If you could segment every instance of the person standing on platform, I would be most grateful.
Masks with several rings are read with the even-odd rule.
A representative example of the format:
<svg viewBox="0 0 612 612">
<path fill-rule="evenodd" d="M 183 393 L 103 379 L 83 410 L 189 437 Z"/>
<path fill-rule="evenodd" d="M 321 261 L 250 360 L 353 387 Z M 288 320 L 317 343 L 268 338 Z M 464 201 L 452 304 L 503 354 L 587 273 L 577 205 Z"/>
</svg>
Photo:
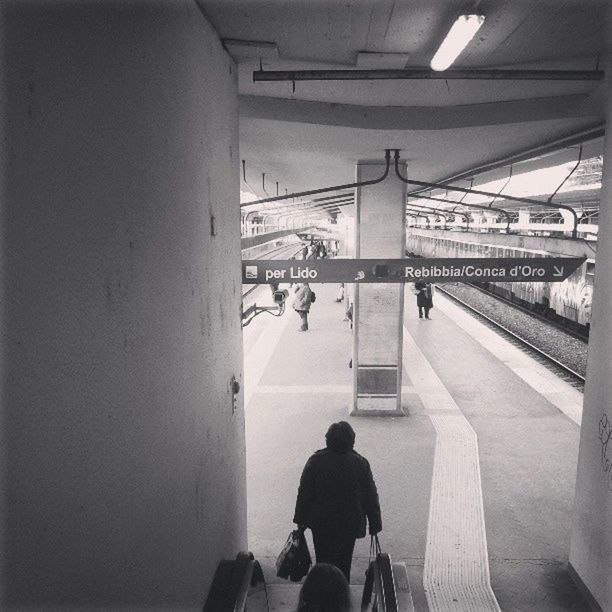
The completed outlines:
<svg viewBox="0 0 612 612">
<path fill-rule="evenodd" d="M 297 283 L 294 288 L 295 294 L 295 299 L 294 297 L 293 307 L 301 318 L 301 324 L 299 331 L 308 331 L 308 315 L 311 305 L 314 300 L 314 294 L 307 283 Z"/>
<path fill-rule="evenodd" d="M 432 298 L 433 294 L 433 289 L 431 283 L 417 281 L 414 286 L 417 298 L 417 305 L 419 313 L 419 318 L 422 318 L 429 319 L 429 312 L 432 307 L 433 309 L 433 302 Z"/>
<path fill-rule="evenodd" d="M 341 421 L 330 426 L 326 434 L 326 448 L 316 451 L 308 460 L 301 475 L 293 520 L 300 529 L 311 528 L 317 563 L 331 563 L 341 570 L 349 582 L 353 551 L 356 539 L 366 536 L 366 517 L 371 536 L 382 531 L 381 512 L 377 490 L 368 460 L 353 450 L 355 433 L 349 422 Z"/>
</svg>

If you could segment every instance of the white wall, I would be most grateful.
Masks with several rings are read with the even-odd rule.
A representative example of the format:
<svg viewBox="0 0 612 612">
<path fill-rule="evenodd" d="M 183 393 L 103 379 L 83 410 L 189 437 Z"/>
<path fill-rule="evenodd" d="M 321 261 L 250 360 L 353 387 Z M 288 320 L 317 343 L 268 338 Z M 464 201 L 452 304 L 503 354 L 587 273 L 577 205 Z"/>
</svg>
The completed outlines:
<svg viewBox="0 0 612 612">
<path fill-rule="evenodd" d="M 579 452 L 574 512 L 569 562 L 581 581 L 604 611 L 612 612 L 612 405 L 610 401 L 612 394 L 612 277 L 610 270 L 612 259 L 612 136 L 607 131 L 604 146 L 604 162 L 599 223 L 599 230 L 587 372 Z M 608 122 L 612 121 L 612 104 L 608 97 Z"/>
<path fill-rule="evenodd" d="M 244 422 L 242 407 L 232 416 L 229 377 L 241 377 L 239 166 L 235 70 L 211 27 L 191 0 L 73 2 L 4 2 L 1 11 L 3 144 L 2 149 L 2 376 L 1 449 L 2 609 L 201 609 L 219 558 L 232 558 L 246 543 Z M 217 234 L 211 237 L 211 214 Z"/>
</svg>

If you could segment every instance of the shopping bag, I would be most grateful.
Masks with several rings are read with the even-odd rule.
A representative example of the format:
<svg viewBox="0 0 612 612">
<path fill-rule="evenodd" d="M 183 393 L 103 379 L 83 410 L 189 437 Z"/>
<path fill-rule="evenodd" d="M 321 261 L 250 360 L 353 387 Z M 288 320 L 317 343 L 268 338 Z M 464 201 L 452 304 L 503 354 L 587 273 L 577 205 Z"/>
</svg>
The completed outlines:
<svg viewBox="0 0 612 612">
<path fill-rule="evenodd" d="M 276 561 L 277 577 L 288 579 L 294 582 L 298 582 L 307 574 L 312 563 L 311 557 L 305 537 L 304 532 L 299 530 L 293 530 L 287 539 Z"/>
<path fill-rule="evenodd" d="M 392 566 L 390 557 L 387 553 L 383 553 L 377 535 L 371 536 L 370 555 L 370 560 L 366 572 L 365 582 L 362 596 L 361 607 L 362 612 L 370 610 L 373 603 L 377 609 L 396 609 L 396 597 Z M 381 594 L 385 601 L 385 606 L 381 605 L 382 602 L 376 602 L 378 594 Z"/>
</svg>

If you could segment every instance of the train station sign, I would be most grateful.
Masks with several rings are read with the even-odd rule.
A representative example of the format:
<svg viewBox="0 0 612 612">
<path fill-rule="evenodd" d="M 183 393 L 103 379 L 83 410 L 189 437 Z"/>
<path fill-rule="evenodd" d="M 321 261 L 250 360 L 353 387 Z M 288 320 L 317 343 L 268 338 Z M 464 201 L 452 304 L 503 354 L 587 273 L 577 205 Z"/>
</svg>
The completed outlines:
<svg viewBox="0 0 612 612">
<path fill-rule="evenodd" d="M 309 282 L 316 283 L 395 283 L 464 281 L 475 282 L 562 282 L 584 262 L 586 258 L 554 257 L 528 258 L 453 258 L 367 259 L 272 260 L 242 260 L 242 284 L 285 283 Z"/>
</svg>

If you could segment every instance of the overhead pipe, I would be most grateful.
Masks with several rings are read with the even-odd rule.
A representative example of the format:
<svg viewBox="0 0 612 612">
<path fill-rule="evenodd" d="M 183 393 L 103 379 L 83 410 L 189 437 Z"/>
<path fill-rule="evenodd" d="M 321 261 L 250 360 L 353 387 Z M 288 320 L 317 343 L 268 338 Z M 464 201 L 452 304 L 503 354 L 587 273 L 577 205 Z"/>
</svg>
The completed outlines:
<svg viewBox="0 0 612 612">
<path fill-rule="evenodd" d="M 496 196 L 501 199 L 534 205 L 548 207 L 552 207 L 569 210 L 572 214 L 574 219 L 574 227 L 572 231 L 572 238 L 576 239 L 577 235 L 578 216 L 574 209 L 570 206 L 556 203 L 544 202 L 537 200 L 516 196 L 504 195 L 480 190 L 468 189 L 450 185 L 412 180 L 404 177 L 400 174 L 399 167 L 399 150 L 395 149 L 395 167 L 396 175 L 405 183 L 418 186 L 423 187 L 456 191 L 469 194 L 481 195 L 487 197 L 492 197 Z M 469 203 L 467 206 L 476 206 Z M 492 209 L 501 211 L 503 209 Z M 418 197 L 425 197 L 421 195 Z"/>
<path fill-rule="evenodd" d="M 450 212 L 454 215 L 460 215 L 464 217 L 466 221 L 466 231 L 469 231 L 469 225 L 471 218 L 470 214 L 462 211 L 458 211 L 456 210 L 457 206 L 455 206 Z"/>
<path fill-rule="evenodd" d="M 577 169 L 581 162 L 583 150 L 583 146 L 584 145 L 580 144 L 579 152 L 577 161 L 575 165 L 555 190 L 548 198 L 548 202 L 551 203 L 552 198 L 556 195 L 561 188 L 574 173 Z"/>
<path fill-rule="evenodd" d="M 416 223 L 417 218 L 418 220 L 419 215 L 412 213 L 408 211 L 406 211 L 406 216 L 409 217 L 413 217 L 415 220 L 415 225 Z"/>
<path fill-rule="evenodd" d="M 411 210 L 414 210 L 415 207 L 418 208 L 427 210 L 432 212 L 438 216 L 444 217 L 444 229 L 447 229 L 447 218 L 445 212 L 440 209 L 434 207 L 430 207 L 422 205 L 411 203 L 409 205 Z"/>
<path fill-rule="evenodd" d="M 526 70 L 504 69 L 464 70 L 454 70 L 438 71 L 416 68 L 418 69 L 379 69 L 357 70 L 351 69 L 297 70 L 292 71 L 258 70 L 253 71 L 253 82 L 258 82 L 344 80 L 529 80 L 552 81 L 594 81 L 604 80 L 605 72 L 601 70 Z"/>
<path fill-rule="evenodd" d="M 422 211 L 418 211 L 411 209 L 406 209 L 406 214 L 413 214 L 425 218 L 427 223 L 426 226 L 427 230 L 431 228 L 431 223 L 430 216 Z"/>
<path fill-rule="evenodd" d="M 513 165 L 510 165 L 509 175 L 508 178 L 504 184 L 499 190 L 497 194 L 490 203 L 489 206 L 490 208 L 496 199 L 506 187 L 507 187 L 511 180 L 513 175 Z"/>
<path fill-rule="evenodd" d="M 249 215 L 257 213 L 259 211 L 248 211 L 244 219 L 245 228 L 248 232 L 248 227 Z"/>
<path fill-rule="evenodd" d="M 277 229 L 281 229 L 278 226 L 278 219 L 273 215 L 268 214 L 264 214 L 263 216 L 263 220 L 264 230 L 266 229 L 266 224 L 268 223 L 268 219 L 272 219 L 271 224 L 273 228 L 274 226 L 274 221 L 276 221 L 276 225 Z"/>
<path fill-rule="evenodd" d="M 412 217 L 416 219 L 418 218 L 418 215 L 414 213 L 412 213 L 408 211 L 406 211 L 406 216 Z"/>
<path fill-rule="evenodd" d="M 446 214 L 454 216 L 460 215 L 465 219 L 466 223 L 466 231 L 469 231 L 470 216 L 468 213 L 461 211 L 456 211 L 456 205 L 452 210 L 447 210 L 434 207 L 428 207 L 424 205 L 420 204 L 411 203 L 410 205 L 412 208 L 416 207 L 431 210 L 442 216 L 446 219 Z"/>
<path fill-rule="evenodd" d="M 294 193 L 273 197 L 265 198 L 251 202 L 245 203 L 240 205 L 241 207 L 269 202 L 277 201 L 287 199 L 293 197 L 303 197 L 316 194 L 325 193 L 346 189 L 362 187 L 376 184 L 381 182 L 388 177 L 390 166 L 390 149 L 385 149 L 385 159 L 386 165 L 385 170 L 382 176 L 378 178 L 369 180 L 346 184 L 329 187 Z"/>
<path fill-rule="evenodd" d="M 510 226 L 510 217 L 509 213 L 505 210 L 497 207 L 485 206 L 473 204 L 468 204 L 462 201 L 452 200 L 447 199 L 443 198 L 439 198 L 432 196 L 427 196 L 419 195 L 418 198 L 421 198 L 429 200 L 460 205 L 471 208 L 475 208 L 487 211 L 493 210 L 505 215 L 507 224 L 506 231 L 508 234 L 511 233 Z M 412 197 L 416 197 L 418 196 L 409 196 Z"/>
<path fill-rule="evenodd" d="M 466 231 L 469 231 L 469 224 L 471 220 L 471 214 L 469 213 L 463 213 L 460 211 L 456 211 L 457 207 L 457 205 L 452 209 L 453 213 L 460 214 L 464 215 L 466 219 Z M 463 204 L 464 199 L 466 198 L 468 194 L 464 193 L 461 197 L 459 201 L 460 204 Z M 473 177 L 470 182 L 470 186 L 474 185 L 473 184 Z M 432 191 L 433 190 L 429 190 L 429 194 L 431 195 Z M 446 194 L 448 197 L 448 192 L 447 190 Z"/>
<path fill-rule="evenodd" d="M 430 222 L 429 217 L 425 214 L 419 211 L 415 211 L 407 208 L 405 213 L 418 217 L 425 218 L 427 225 L 428 229 L 430 226 Z"/>
</svg>

